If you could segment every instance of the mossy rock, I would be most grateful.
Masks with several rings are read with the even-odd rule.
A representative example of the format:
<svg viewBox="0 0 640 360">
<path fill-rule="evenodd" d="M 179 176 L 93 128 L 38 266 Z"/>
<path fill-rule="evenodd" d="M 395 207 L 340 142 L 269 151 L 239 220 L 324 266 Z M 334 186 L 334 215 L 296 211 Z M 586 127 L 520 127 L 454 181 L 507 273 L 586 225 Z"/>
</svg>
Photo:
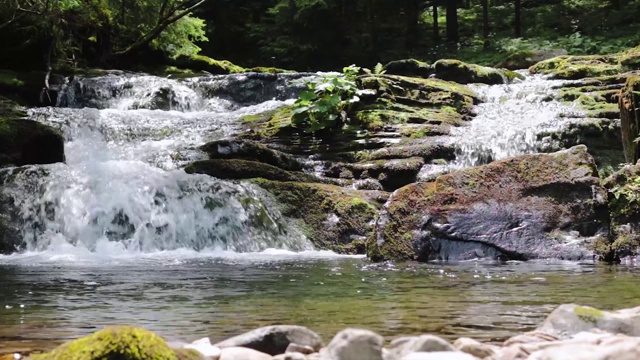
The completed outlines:
<svg viewBox="0 0 640 360">
<path fill-rule="evenodd" d="M 277 150 L 271 149 L 264 145 L 257 142 L 244 140 L 218 140 L 203 145 L 200 149 L 206 153 L 210 159 L 238 159 L 251 160 L 271 165 L 289 171 L 301 171 L 304 165 L 292 155 Z"/>
<path fill-rule="evenodd" d="M 640 165 L 626 165 L 605 179 L 604 184 L 608 191 L 609 203 L 609 210 L 611 221 L 611 225 L 613 238 L 607 243 L 608 247 L 603 246 L 599 255 L 604 258 L 611 258 L 615 260 L 629 256 L 635 256 L 640 255 Z"/>
<path fill-rule="evenodd" d="M 512 70 L 526 69 L 539 62 L 545 60 L 559 56 L 566 55 L 566 51 L 558 49 L 559 50 L 519 50 L 508 55 L 503 61 L 496 65 L 496 68 L 502 68 Z"/>
<path fill-rule="evenodd" d="M 229 74 L 245 72 L 245 68 L 238 66 L 226 60 L 217 60 L 201 55 L 194 55 L 189 57 L 183 56 L 179 57 L 174 61 L 177 67 L 194 71 L 205 71 L 214 75 L 221 74 Z"/>
<path fill-rule="evenodd" d="M 49 126 L 30 120 L 23 119 L 26 114 L 14 103 L 8 100 L 0 98 L 0 167 L 13 166 L 21 166 L 31 164 L 47 164 L 64 161 L 64 140 L 61 134 L 57 131 Z"/>
<path fill-rule="evenodd" d="M 383 66 L 387 74 L 414 77 L 428 78 L 433 72 L 432 66 L 425 62 L 414 59 L 404 59 L 392 61 Z"/>
<path fill-rule="evenodd" d="M 621 133 L 624 150 L 625 159 L 630 163 L 636 163 L 640 158 L 640 144 L 637 140 L 640 136 L 640 112 L 638 109 L 640 106 L 640 76 L 630 76 L 619 94 L 619 106 L 621 122 Z"/>
<path fill-rule="evenodd" d="M 171 349 L 161 337 L 149 331 L 139 328 L 128 326 L 114 326 L 98 331 L 91 335 L 66 343 L 47 353 L 31 355 L 28 360 L 191 360 L 202 359 L 202 355 L 195 351 L 180 351 L 180 357 L 175 351 Z"/>
<path fill-rule="evenodd" d="M 449 81 L 453 81 L 461 84 L 478 83 L 482 83 L 491 85 L 508 83 L 511 79 L 519 77 L 516 73 L 510 72 L 508 74 L 503 70 L 472 64 L 465 63 L 459 60 L 447 59 L 442 59 L 434 63 L 435 74 L 437 78 Z"/>
<path fill-rule="evenodd" d="M 245 131 L 240 137 L 244 139 L 263 140 L 287 135 L 298 131 L 291 124 L 292 110 L 291 106 L 283 106 L 283 107 L 273 110 L 266 111 L 258 114 L 242 116 L 239 121 Z"/>
<path fill-rule="evenodd" d="M 245 70 L 249 72 L 268 73 L 274 74 L 285 73 L 296 73 L 296 71 L 283 69 L 272 67 L 255 67 L 246 69 Z"/>
<path fill-rule="evenodd" d="M 278 182 L 259 179 L 251 180 L 272 194 L 280 206 L 282 214 L 294 220 L 295 225 L 307 236 L 317 249 L 330 250 L 343 254 L 364 254 L 364 239 L 373 232 L 373 222 L 381 205 L 370 199 L 385 193 L 352 190 L 332 185 L 314 183 L 292 182 Z"/>
<path fill-rule="evenodd" d="M 563 232 L 576 231 L 583 236 L 590 238 L 607 227 L 606 192 L 597 176 L 595 165 L 585 146 L 577 146 L 567 150 L 551 154 L 526 155 L 494 162 L 483 166 L 456 171 L 439 177 L 433 182 L 412 184 L 396 190 L 385 206 L 377 223 L 376 235 L 369 238 L 366 252 L 372 260 L 461 260 L 483 257 L 504 259 L 559 258 L 570 259 L 591 258 L 591 250 L 572 241 L 564 242 Z"/>
<path fill-rule="evenodd" d="M 573 56 L 565 55 L 542 61 L 528 68 L 531 73 L 546 74 L 552 75 L 554 78 L 571 80 L 612 75 L 625 71 L 625 68 L 618 62 L 618 58 L 614 55 L 607 55 Z"/>
<path fill-rule="evenodd" d="M 237 159 L 213 159 L 193 162 L 185 167 L 185 171 L 190 174 L 194 173 L 205 174 L 221 179 L 236 180 L 258 178 L 280 181 L 318 181 L 312 175 L 308 175 L 300 172 L 293 173 L 271 165 L 259 162 Z"/>
</svg>

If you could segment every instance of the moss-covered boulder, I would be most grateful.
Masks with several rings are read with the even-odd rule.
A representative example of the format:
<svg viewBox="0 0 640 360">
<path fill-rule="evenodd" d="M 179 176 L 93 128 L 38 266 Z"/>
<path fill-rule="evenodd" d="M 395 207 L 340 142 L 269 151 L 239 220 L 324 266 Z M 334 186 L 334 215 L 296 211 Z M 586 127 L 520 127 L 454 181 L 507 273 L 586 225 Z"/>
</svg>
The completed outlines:
<svg viewBox="0 0 640 360">
<path fill-rule="evenodd" d="M 593 254 L 590 248 L 598 235 L 606 232 L 608 216 L 606 193 L 597 174 L 593 159 L 587 152 L 585 146 L 577 146 L 570 149 L 550 154 L 525 155 L 495 162 L 487 165 L 457 171 L 438 177 L 435 182 L 411 184 L 396 191 L 385 205 L 376 226 L 376 234 L 367 241 L 367 254 L 374 260 L 394 259 L 399 260 L 467 259 L 481 257 L 508 259 L 556 258 L 569 259 L 591 258 Z"/>
<path fill-rule="evenodd" d="M 392 61 L 383 66 L 387 74 L 415 77 L 427 78 L 434 73 L 432 66 L 425 62 L 414 59 L 404 59 Z"/>
<path fill-rule="evenodd" d="M 231 140 L 217 140 L 204 145 L 200 148 L 208 155 L 210 159 L 240 159 L 257 161 L 277 167 L 286 170 L 295 171 L 299 171 L 303 169 L 303 164 L 298 159 L 291 155 L 277 150 L 271 149 L 264 145 L 253 141 Z"/>
<path fill-rule="evenodd" d="M 437 60 L 433 65 L 436 78 L 463 84 L 476 83 L 482 83 L 491 85 L 508 83 L 511 79 L 521 77 L 520 75 L 511 71 L 486 67 L 478 65 L 465 63 L 459 60 L 447 59 Z"/>
<path fill-rule="evenodd" d="M 194 162 L 185 167 L 185 171 L 190 174 L 194 173 L 205 174 L 221 179 L 238 180 L 243 179 L 262 178 L 270 180 L 283 181 L 318 181 L 313 176 L 300 172 L 290 172 L 269 164 L 253 161 L 237 159 L 214 159 L 212 160 L 204 160 Z"/>
<path fill-rule="evenodd" d="M 619 63 L 616 56 L 610 55 L 571 56 L 565 55 L 542 61 L 530 67 L 530 73 L 549 74 L 558 79 L 567 79 L 571 80 L 609 75 L 613 75 L 624 71 L 624 69 Z"/>
<path fill-rule="evenodd" d="M 613 260 L 617 260 L 629 256 L 636 256 L 640 255 L 640 163 L 636 165 L 627 165 L 607 178 L 604 183 L 609 193 L 609 207 L 612 233 L 613 237 L 611 242 L 602 242 L 598 250 L 601 257 Z"/>
<path fill-rule="evenodd" d="M 380 204 L 373 200 L 378 197 L 387 197 L 385 193 L 352 190 L 332 185 L 313 183 L 291 182 L 278 182 L 259 179 L 253 180 L 253 182 L 271 193 L 280 206 L 282 214 L 292 219 L 297 227 L 307 236 L 317 249 L 325 249 L 345 254 L 364 254 L 364 245 L 366 237 L 371 235 L 374 228 L 373 223 L 376 217 Z"/>
<path fill-rule="evenodd" d="M 503 68 L 511 70 L 526 69 L 535 64 L 541 61 L 568 54 L 565 50 L 557 49 L 555 50 L 519 50 L 508 55 L 503 61 L 496 65 L 497 68 Z"/>
<path fill-rule="evenodd" d="M 621 131 L 625 157 L 628 162 L 635 163 L 640 157 L 640 144 L 637 139 L 640 138 L 640 109 L 640 76 L 630 76 L 619 95 L 619 107 L 621 118 Z"/>
<path fill-rule="evenodd" d="M 18 108 L 16 104 L 8 100 L 0 98 L 0 167 L 13 166 L 21 166 L 29 164 L 46 164 L 64 161 L 64 143 L 62 135 L 57 131 L 46 125 L 30 120 L 23 119 L 27 115 Z"/>
<path fill-rule="evenodd" d="M 195 55 L 191 56 L 180 56 L 175 61 L 175 65 L 181 68 L 189 69 L 193 71 L 205 71 L 212 74 L 229 74 L 245 72 L 245 68 L 238 66 L 226 60 L 217 60 L 201 55 Z"/>
<path fill-rule="evenodd" d="M 88 336 L 66 343 L 47 353 L 31 355 L 28 360 L 200 360 L 204 357 L 195 350 L 172 350 L 161 337 L 144 329 L 128 326 L 115 326 L 106 328 Z"/>
</svg>

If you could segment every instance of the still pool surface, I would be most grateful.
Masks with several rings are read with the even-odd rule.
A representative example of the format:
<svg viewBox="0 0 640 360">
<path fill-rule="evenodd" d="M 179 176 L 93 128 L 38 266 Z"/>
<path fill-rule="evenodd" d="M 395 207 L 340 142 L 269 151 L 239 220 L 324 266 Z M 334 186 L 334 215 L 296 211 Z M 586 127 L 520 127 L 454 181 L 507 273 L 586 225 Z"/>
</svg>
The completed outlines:
<svg viewBox="0 0 640 360">
<path fill-rule="evenodd" d="M 0 257 L 0 354 L 35 349 L 48 349 L 63 341 L 88 334 L 106 325 L 131 324 L 144 327 L 160 334 L 169 340 L 191 341 L 208 335 L 215 341 L 264 325 L 289 323 L 307 326 L 320 333 L 327 342 L 338 331 L 346 327 L 366 327 L 390 338 L 409 334 L 434 333 L 449 338 L 468 336 L 487 341 L 496 341 L 536 327 L 557 304 L 573 302 L 608 309 L 640 305 L 639 268 L 558 262 L 502 263 L 471 262 L 452 264 L 372 264 L 361 258 L 343 257 L 322 253 L 291 254 L 278 252 L 242 255 L 229 253 L 209 254 L 170 252 L 118 258 L 37 254 Z"/>
</svg>

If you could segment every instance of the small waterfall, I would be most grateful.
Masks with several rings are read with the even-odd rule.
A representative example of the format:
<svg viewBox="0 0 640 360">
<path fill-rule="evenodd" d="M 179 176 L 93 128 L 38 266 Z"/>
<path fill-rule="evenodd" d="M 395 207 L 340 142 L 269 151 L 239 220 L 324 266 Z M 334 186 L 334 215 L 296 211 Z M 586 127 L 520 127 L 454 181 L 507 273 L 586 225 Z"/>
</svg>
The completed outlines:
<svg viewBox="0 0 640 360">
<path fill-rule="evenodd" d="M 456 137 L 457 155 L 454 165 L 455 168 L 477 166 L 508 157 L 537 152 L 541 144 L 536 137 L 539 133 L 546 130 L 554 130 L 560 127 L 562 115 L 578 111 L 576 109 L 554 99 L 557 87 L 567 82 L 562 80 L 549 80 L 539 75 L 528 76 L 523 80 L 517 80 L 513 84 L 493 85 L 475 85 L 474 88 L 485 101 L 476 107 L 477 115 L 469 126 L 454 129 L 453 133 Z"/>
<path fill-rule="evenodd" d="M 147 252 L 187 248 L 193 250 L 218 249 L 242 252 L 251 252 L 274 248 L 298 251 L 312 249 L 310 243 L 282 217 L 261 189 L 250 184 L 224 181 L 202 175 L 187 175 L 180 167 L 203 156 L 196 148 L 206 142 L 235 134 L 237 117 L 282 106 L 287 98 L 295 95 L 296 87 L 287 88 L 287 83 L 303 75 L 288 75 L 257 77 L 251 75 L 223 76 L 175 80 L 144 75 L 111 74 L 106 76 L 71 81 L 58 99 L 60 107 L 31 109 L 30 118 L 60 128 L 65 136 L 66 163 L 1 170 L 0 181 L 4 197 L 9 197 L 13 224 L 20 227 L 22 242 L 19 246 L 31 251 L 42 251 L 62 243 L 102 252 L 105 246 L 128 252 Z M 250 97 L 255 88 L 268 89 Z"/>
</svg>

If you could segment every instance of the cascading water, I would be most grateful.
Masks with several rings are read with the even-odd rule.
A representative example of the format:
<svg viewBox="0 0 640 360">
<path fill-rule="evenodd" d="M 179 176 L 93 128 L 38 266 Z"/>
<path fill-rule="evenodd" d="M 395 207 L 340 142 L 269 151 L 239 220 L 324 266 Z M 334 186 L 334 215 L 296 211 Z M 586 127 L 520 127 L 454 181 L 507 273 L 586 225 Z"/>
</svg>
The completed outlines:
<svg viewBox="0 0 640 360">
<path fill-rule="evenodd" d="M 202 156 L 196 147 L 207 141 L 223 138 L 237 132 L 236 121 L 239 116 L 281 106 L 285 100 L 293 96 L 295 89 L 287 85 L 288 81 L 301 76 L 247 75 L 196 78 L 182 81 L 139 75 L 120 74 L 72 81 L 60 95 L 58 104 L 65 107 L 31 109 L 30 118 L 62 128 L 66 139 L 66 163 L 4 170 L 0 177 L 4 194 L 12 199 L 12 219 L 21 230 L 22 249 L 41 251 L 60 246 L 73 246 L 97 252 L 112 251 L 145 252 L 186 248 L 192 250 L 215 249 L 250 252 L 273 248 L 304 250 L 311 248 L 310 243 L 285 221 L 259 188 L 248 184 L 223 181 L 202 175 L 188 175 L 179 167 Z"/>
<path fill-rule="evenodd" d="M 492 161 L 523 154 L 538 152 L 541 145 L 537 135 L 546 130 L 554 130 L 560 127 L 562 115 L 578 111 L 576 109 L 553 99 L 557 87 L 567 82 L 563 80 L 549 80 L 539 75 L 526 75 L 525 80 L 517 80 L 513 83 L 500 85 L 473 85 L 474 90 L 480 95 L 484 102 L 478 105 L 476 109 L 477 115 L 468 126 L 453 129 L 453 134 L 456 138 L 457 155 L 453 168 L 478 166 Z"/>
</svg>

